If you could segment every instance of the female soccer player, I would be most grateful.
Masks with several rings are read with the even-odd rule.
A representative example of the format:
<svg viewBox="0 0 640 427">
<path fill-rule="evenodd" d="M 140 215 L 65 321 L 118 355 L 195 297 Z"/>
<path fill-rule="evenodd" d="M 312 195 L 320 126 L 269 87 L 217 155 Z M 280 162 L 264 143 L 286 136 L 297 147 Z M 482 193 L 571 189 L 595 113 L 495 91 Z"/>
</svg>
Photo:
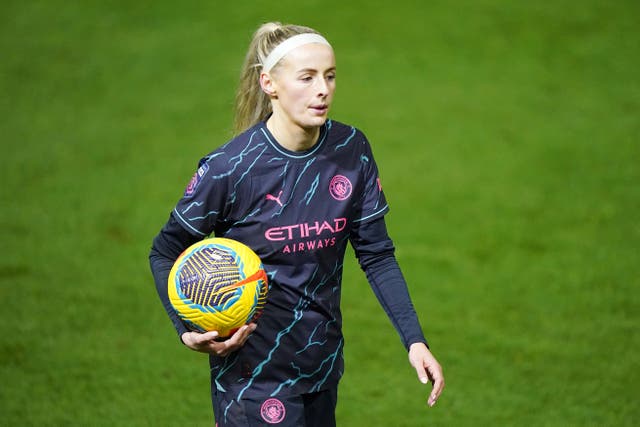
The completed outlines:
<svg viewBox="0 0 640 427">
<path fill-rule="evenodd" d="M 371 149 L 366 137 L 358 129 L 326 118 L 335 92 L 336 65 L 333 51 L 327 40 L 311 28 L 273 23 L 262 25 L 254 35 L 244 63 L 236 105 L 236 137 L 201 159 L 198 168 L 167 222 L 153 242 L 150 259 L 158 293 L 183 343 L 191 349 L 210 354 L 212 402 L 218 427 L 279 424 L 289 426 L 334 426 L 337 388 L 343 369 L 340 299 L 342 268 L 346 246 L 350 243 L 376 295 L 400 335 L 420 381 L 434 383 L 427 403 L 433 407 L 444 387 L 443 371 L 429 350 L 408 293 L 407 287 L 394 255 L 394 246 L 386 231 L 384 216 L 388 210 Z M 244 242 L 260 256 L 271 281 L 265 309 L 258 323 L 246 325 L 225 341 L 218 340 L 216 331 L 201 333 L 189 331 L 171 308 L 167 294 L 167 279 L 171 266 L 184 249 L 208 235 L 222 236 Z"/>
</svg>

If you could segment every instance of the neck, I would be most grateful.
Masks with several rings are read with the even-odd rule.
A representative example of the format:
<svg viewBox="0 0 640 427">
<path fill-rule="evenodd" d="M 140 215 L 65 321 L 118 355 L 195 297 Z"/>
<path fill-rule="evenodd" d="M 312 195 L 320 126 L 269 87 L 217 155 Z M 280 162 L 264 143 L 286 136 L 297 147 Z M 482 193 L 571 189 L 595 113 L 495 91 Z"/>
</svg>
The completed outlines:
<svg viewBox="0 0 640 427">
<path fill-rule="evenodd" d="M 305 151 L 314 146 L 318 139 L 320 131 L 320 127 L 303 128 L 292 123 L 284 121 L 274 114 L 266 122 L 267 128 L 275 138 L 280 145 L 291 151 Z"/>
</svg>

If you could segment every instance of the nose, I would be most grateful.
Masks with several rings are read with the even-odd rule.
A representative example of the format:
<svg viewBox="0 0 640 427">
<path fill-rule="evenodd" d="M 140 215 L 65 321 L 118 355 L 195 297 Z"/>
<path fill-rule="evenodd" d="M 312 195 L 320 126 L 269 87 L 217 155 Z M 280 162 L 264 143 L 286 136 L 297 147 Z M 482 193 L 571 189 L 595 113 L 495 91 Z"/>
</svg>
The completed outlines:
<svg viewBox="0 0 640 427">
<path fill-rule="evenodd" d="M 326 97 L 329 93 L 330 92 L 329 83 L 326 78 L 322 77 L 319 77 L 317 81 L 317 85 L 318 95 L 322 97 Z"/>
</svg>

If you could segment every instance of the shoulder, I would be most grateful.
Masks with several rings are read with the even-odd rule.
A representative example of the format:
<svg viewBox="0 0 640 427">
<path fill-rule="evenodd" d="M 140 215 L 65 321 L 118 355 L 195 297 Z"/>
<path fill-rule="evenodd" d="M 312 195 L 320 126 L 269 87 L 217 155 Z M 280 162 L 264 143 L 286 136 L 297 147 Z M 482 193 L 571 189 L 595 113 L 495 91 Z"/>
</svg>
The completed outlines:
<svg viewBox="0 0 640 427">
<path fill-rule="evenodd" d="M 259 124 L 245 131 L 229 140 L 200 159 L 198 167 L 206 169 L 209 174 L 230 174 L 258 148 L 265 145 L 264 139 L 261 130 L 261 125 Z"/>
<path fill-rule="evenodd" d="M 327 120 L 326 125 L 329 135 L 340 138 L 341 137 L 345 137 L 353 134 L 355 136 L 361 137 L 365 137 L 364 133 L 358 128 L 349 124 L 333 120 Z"/>
<path fill-rule="evenodd" d="M 327 127 L 327 133 L 328 145 L 333 146 L 336 151 L 340 149 L 347 149 L 359 152 L 370 152 L 371 150 L 369 141 L 363 131 L 354 126 L 333 120 L 329 120 L 326 125 Z"/>
</svg>

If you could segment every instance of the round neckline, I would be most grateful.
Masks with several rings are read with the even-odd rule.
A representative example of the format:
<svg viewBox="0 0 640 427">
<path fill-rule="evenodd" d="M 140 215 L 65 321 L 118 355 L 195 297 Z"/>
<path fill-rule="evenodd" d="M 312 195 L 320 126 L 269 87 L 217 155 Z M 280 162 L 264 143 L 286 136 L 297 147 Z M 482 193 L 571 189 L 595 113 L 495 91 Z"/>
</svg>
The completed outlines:
<svg viewBox="0 0 640 427">
<path fill-rule="evenodd" d="M 280 153 L 292 158 L 305 158 L 314 154 L 323 144 L 326 138 L 329 119 L 320 127 L 320 131 L 316 143 L 307 150 L 299 151 L 294 151 L 287 148 L 280 144 L 266 126 L 266 120 L 261 122 L 261 129 L 266 138 L 276 151 L 280 152 Z"/>
</svg>

